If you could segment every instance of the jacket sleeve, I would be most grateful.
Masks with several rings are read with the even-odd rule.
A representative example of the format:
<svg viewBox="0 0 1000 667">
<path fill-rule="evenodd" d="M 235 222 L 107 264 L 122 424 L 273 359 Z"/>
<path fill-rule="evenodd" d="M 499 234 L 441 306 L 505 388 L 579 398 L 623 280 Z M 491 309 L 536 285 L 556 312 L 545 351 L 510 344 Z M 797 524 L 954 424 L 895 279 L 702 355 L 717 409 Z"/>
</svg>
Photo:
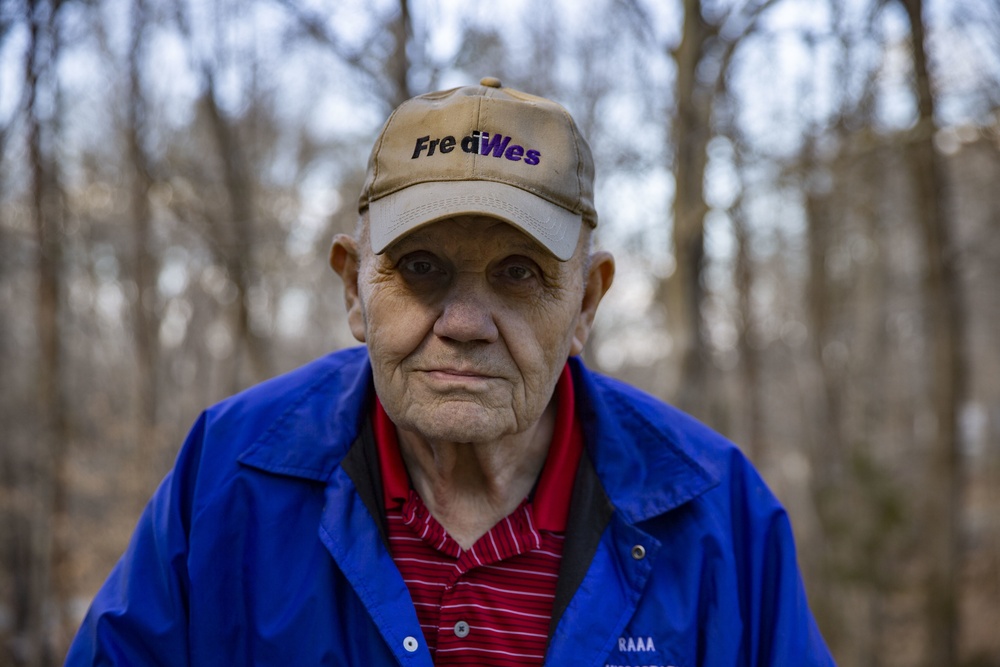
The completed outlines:
<svg viewBox="0 0 1000 667">
<path fill-rule="evenodd" d="M 743 561 L 740 570 L 744 628 L 743 646 L 748 658 L 747 663 L 759 667 L 778 667 L 792 665 L 807 667 L 832 667 L 834 663 L 809 607 L 797 560 L 791 525 L 786 512 L 750 464 L 744 461 L 742 467 L 742 482 L 735 483 L 732 509 L 737 559 Z"/>
<path fill-rule="evenodd" d="M 188 665 L 188 599 L 189 581 L 187 571 L 188 536 L 191 514 L 191 499 L 195 481 L 204 424 L 204 415 L 192 430 L 172 471 L 168 474 L 144 509 L 127 549 L 97 594 L 69 650 L 65 664 L 74 667 L 89 665 L 156 665 L 166 667 Z"/>
</svg>

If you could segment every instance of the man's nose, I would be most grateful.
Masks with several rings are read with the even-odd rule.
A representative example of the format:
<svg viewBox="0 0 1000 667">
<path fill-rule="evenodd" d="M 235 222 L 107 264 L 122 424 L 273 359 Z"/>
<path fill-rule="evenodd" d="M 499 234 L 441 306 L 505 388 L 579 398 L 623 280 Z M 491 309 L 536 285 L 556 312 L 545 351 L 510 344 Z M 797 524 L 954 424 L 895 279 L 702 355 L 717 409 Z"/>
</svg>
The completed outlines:
<svg viewBox="0 0 1000 667">
<path fill-rule="evenodd" d="M 498 333 L 488 288 L 478 276 L 463 276 L 458 277 L 445 296 L 441 309 L 433 328 L 435 335 L 461 342 L 493 342 L 497 340 Z"/>
</svg>

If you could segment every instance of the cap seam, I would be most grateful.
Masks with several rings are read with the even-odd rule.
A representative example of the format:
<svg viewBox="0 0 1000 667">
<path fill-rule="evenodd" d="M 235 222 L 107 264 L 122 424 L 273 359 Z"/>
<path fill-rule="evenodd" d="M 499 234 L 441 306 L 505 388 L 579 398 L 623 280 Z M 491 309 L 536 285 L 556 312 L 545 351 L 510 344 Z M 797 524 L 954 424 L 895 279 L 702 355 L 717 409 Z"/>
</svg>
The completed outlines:
<svg viewBox="0 0 1000 667">
<path fill-rule="evenodd" d="M 578 191 L 575 199 L 578 209 L 573 212 L 580 214 L 590 227 L 596 227 L 596 208 L 593 201 L 591 201 L 589 207 L 585 207 L 583 202 L 584 162 L 581 150 L 581 146 L 582 136 L 567 109 L 561 105 L 558 105 L 562 113 L 566 118 L 573 134 L 574 138 L 574 148 L 576 152 L 577 172 L 577 183 Z M 586 214 L 589 210 L 594 211 L 593 222 L 588 218 L 592 217 Z M 591 200 L 595 194 L 592 191 Z"/>
<path fill-rule="evenodd" d="M 404 102 L 391 112 L 382 129 L 379 136 L 373 153 L 372 178 L 366 194 L 366 199 L 369 204 L 372 200 L 372 191 L 375 190 L 375 185 L 378 180 L 380 173 L 380 162 L 381 152 L 387 136 L 390 127 L 399 112 L 406 103 Z"/>
<path fill-rule="evenodd" d="M 567 110 L 562 105 L 558 105 L 571 130 L 574 138 L 574 149 L 576 153 L 577 173 L 577 193 L 575 198 L 578 209 L 580 209 L 573 212 L 583 215 L 583 189 L 582 185 L 583 179 L 583 161 L 580 149 L 580 137 L 575 123 Z"/>
<path fill-rule="evenodd" d="M 484 96 L 476 96 L 476 109 L 473 127 L 473 132 L 482 125 L 483 104 Z M 479 165 L 480 155 L 477 150 L 473 155 L 472 171 L 474 175 L 479 172 Z"/>
</svg>

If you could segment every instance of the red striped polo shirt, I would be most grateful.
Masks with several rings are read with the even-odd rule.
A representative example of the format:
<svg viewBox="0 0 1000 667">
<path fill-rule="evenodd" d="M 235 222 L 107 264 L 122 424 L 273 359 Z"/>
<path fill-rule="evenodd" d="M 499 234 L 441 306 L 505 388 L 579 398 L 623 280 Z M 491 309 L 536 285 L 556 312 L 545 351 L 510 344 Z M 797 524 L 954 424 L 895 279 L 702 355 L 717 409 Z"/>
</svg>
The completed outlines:
<svg viewBox="0 0 1000 667">
<path fill-rule="evenodd" d="M 583 446 L 580 427 L 575 417 L 572 378 L 567 364 L 557 384 L 557 418 L 550 450 L 533 494 L 465 552 L 435 519 L 411 486 L 398 446 L 395 428 L 376 398 L 373 423 L 383 483 L 390 551 L 410 591 L 425 640 L 436 665 L 469 665 L 482 666 L 541 665 L 544 659 L 573 483 Z"/>
</svg>

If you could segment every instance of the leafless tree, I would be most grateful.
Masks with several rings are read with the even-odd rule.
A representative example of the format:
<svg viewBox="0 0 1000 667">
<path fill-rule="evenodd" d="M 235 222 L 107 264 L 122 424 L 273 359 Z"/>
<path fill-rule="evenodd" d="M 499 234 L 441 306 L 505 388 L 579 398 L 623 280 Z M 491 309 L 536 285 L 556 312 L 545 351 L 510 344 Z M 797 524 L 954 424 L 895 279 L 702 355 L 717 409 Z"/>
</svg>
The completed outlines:
<svg viewBox="0 0 1000 667">
<path fill-rule="evenodd" d="M 926 665 L 957 664 L 961 631 L 961 595 L 960 576 L 963 560 L 962 533 L 965 478 L 961 440 L 960 413 L 967 400 L 966 328 L 965 297 L 957 262 L 958 254 L 954 242 L 945 172 L 934 144 L 938 125 L 925 28 L 923 0 L 901 0 L 909 20 L 913 69 L 913 79 L 918 115 L 908 150 L 913 188 L 913 213 L 922 234 L 924 247 L 924 320 L 930 349 L 932 409 L 936 425 L 934 443 L 928 460 L 926 504 L 923 509 L 929 552 L 926 595 L 929 648 Z"/>
<path fill-rule="evenodd" d="M 27 144 L 30 173 L 30 210 L 35 234 L 36 264 L 35 324 L 38 336 L 36 400 L 37 410 L 37 445 L 27 460 L 23 479 L 31 491 L 30 521 L 27 525 L 27 578 L 15 584 L 25 589 L 17 598 L 22 605 L 17 611 L 15 632 L 21 637 L 21 648 L 14 660 L 27 665 L 50 664 L 61 642 L 53 641 L 46 610 L 51 604 L 55 612 L 56 627 L 62 629 L 66 600 L 66 569 L 67 547 L 64 541 L 66 508 L 66 449 L 70 436 L 64 380 L 64 355 L 61 311 L 64 281 L 63 256 L 65 209 L 55 151 L 59 126 L 57 112 L 59 95 L 55 67 L 61 43 L 57 25 L 59 3 L 33 2 L 28 5 L 29 38 L 25 71 Z"/>
</svg>

